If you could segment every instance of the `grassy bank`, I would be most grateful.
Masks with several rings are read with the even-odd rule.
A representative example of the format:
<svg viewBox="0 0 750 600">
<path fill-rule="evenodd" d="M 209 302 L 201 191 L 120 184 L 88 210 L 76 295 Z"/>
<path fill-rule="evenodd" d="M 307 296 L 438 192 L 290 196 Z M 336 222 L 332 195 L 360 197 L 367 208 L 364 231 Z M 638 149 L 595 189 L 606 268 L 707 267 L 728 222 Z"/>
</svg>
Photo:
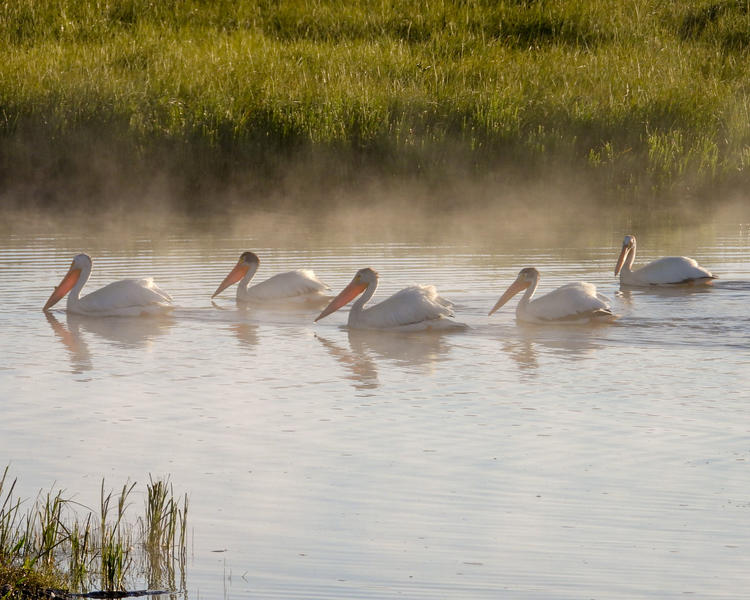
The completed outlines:
<svg viewBox="0 0 750 600">
<path fill-rule="evenodd" d="M 99 199 L 121 185 L 137 188 L 160 182 L 183 199 L 230 188 L 260 195 L 298 179 L 305 190 L 387 176 L 436 183 L 467 177 L 494 182 L 573 179 L 586 182 L 604 197 L 672 198 L 746 186 L 750 172 L 750 14 L 746 1 L 577 0 L 481 1 L 283 1 L 13 0 L 0 6 L 0 159 L 4 198 L 21 192 L 40 203 L 56 204 L 64 193 Z"/>
<path fill-rule="evenodd" d="M 7 600 L 52 597 L 51 591 L 64 599 L 70 593 L 88 593 L 92 590 L 111 592 L 131 590 L 134 584 L 146 584 L 152 590 L 166 587 L 172 592 L 185 585 L 187 496 L 181 502 L 174 498 L 172 488 L 166 480 L 151 480 L 147 485 L 143 514 L 134 524 L 126 515 L 136 483 L 126 484 L 119 493 L 105 491 L 104 481 L 101 486 L 99 511 L 95 512 L 64 496 L 62 491 L 41 493 L 32 504 L 15 496 L 16 480 L 9 480 L 7 466 L 0 476 L 0 598 Z"/>
</svg>

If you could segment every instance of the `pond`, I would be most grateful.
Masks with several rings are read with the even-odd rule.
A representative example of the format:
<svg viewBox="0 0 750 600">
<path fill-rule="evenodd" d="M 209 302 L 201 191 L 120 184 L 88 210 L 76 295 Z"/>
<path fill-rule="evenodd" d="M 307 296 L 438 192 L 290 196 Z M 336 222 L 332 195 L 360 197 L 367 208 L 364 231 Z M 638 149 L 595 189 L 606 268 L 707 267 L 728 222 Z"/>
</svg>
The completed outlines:
<svg viewBox="0 0 750 600">
<path fill-rule="evenodd" d="M 449 215 L 420 218 L 363 211 L 331 225 L 290 213 L 272 213 L 202 226 L 165 216 L 133 224 L 28 219 L 8 229 L 0 240 L 0 282 L 5 309 L 0 314 L 0 455 L 26 498 L 54 486 L 95 507 L 102 478 L 112 487 L 165 474 L 191 500 L 187 598 L 500 598 L 528 599 L 741 598 L 750 587 L 750 227 L 731 218 L 695 225 L 661 224 L 638 232 L 616 219 L 598 227 L 561 224 L 544 235 L 487 221 L 481 214 L 458 222 Z M 312 268 L 337 294 L 361 267 L 374 267 L 381 276 L 374 302 L 413 282 L 434 284 L 468 328 L 465 332 L 408 334 L 347 330 L 345 308 L 314 324 L 319 310 L 237 306 L 232 286 L 212 302 L 211 295 L 245 249 L 261 257 L 256 281 L 290 269 Z M 77 252 L 93 256 L 93 274 L 83 293 L 124 277 L 150 276 L 176 299 L 169 318 L 91 318 L 66 314 L 63 300 L 47 316 L 40 309 Z M 516 298 L 489 318 L 488 312 L 522 267 L 540 270 L 539 295 L 570 281 L 588 280 L 610 299 L 619 319 L 607 326 L 528 326 L 515 322 Z M 636 266 L 665 255 L 689 255 L 720 277 L 711 289 L 623 290 L 613 272 L 624 234 L 638 235 Z"/>
</svg>

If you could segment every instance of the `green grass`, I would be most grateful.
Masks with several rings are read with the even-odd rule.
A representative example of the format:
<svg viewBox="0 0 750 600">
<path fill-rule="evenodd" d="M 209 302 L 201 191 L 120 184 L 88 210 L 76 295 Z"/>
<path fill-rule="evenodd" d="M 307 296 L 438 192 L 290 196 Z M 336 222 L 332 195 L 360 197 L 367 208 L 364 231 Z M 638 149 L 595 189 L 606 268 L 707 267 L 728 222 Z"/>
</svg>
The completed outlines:
<svg viewBox="0 0 750 600">
<path fill-rule="evenodd" d="M 93 589 L 107 591 L 123 591 L 135 581 L 146 581 L 151 589 L 167 587 L 173 591 L 177 590 L 177 572 L 180 576 L 180 587 L 185 587 L 187 496 L 180 507 L 174 497 L 172 487 L 164 480 L 151 480 L 148 485 L 144 516 L 139 519 L 142 525 L 139 529 L 126 519 L 128 504 L 136 484 L 125 484 L 119 494 L 106 490 L 102 481 L 98 524 L 93 512 L 65 497 L 62 491 L 40 494 L 34 503 L 27 507 L 15 494 L 16 480 L 9 481 L 7 466 L 0 478 L 0 599 L 9 600 L 49 596 L 44 590 L 87 592 Z M 151 519 L 155 505 L 166 508 L 158 520 Z"/>
<path fill-rule="evenodd" d="M 453 1 L 283 1 L 13 0 L 0 5 L 0 43 L 5 49 L 0 68 L 0 174 L 21 187 L 30 180 L 81 181 L 77 193 L 100 193 L 103 187 L 90 184 L 83 175 L 97 173 L 98 179 L 167 176 L 185 196 L 215 187 L 274 188 L 299 164 L 313 187 L 360 180 L 365 174 L 439 181 L 452 177 L 583 178 L 610 197 L 618 195 L 668 198 L 746 186 L 750 167 L 750 12 L 747 1 L 579 0 Z"/>
</svg>

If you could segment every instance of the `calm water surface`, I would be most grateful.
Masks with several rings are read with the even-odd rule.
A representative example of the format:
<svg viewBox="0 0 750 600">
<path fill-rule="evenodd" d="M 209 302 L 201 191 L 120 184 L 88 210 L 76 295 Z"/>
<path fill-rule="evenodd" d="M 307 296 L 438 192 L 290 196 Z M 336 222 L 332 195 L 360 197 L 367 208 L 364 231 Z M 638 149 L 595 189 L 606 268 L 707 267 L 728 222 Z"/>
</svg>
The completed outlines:
<svg viewBox="0 0 750 600">
<path fill-rule="evenodd" d="M 539 238 L 450 225 L 415 231 L 403 226 L 359 237 L 356 228 L 322 229 L 281 215 L 262 225 L 227 234 L 175 225 L 168 228 L 71 227 L 66 223 L 29 224 L 4 234 L 0 242 L 0 282 L 4 310 L 0 314 L 0 464 L 8 463 L 26 498 L 54 485 L 95 506 L 102 477 L 113 487 L 169 473 L 177 491 L 189 494 L 191 534 L 187 598 L 518 598 L 522 599 L 747 598 L 750 575 L 750 236 L 744 224 L 716 222 L 699 229 L 666 227 L 643 233 L 616 226 Z M 237 308 L 232 287 L 212 304 L 210 295 L 244 249 L 261 256 L 260 280 L 283 270 L 309 266 L 338 292 L 363 265 L 376 268 L 382 277 L 376 300 L 412 282 L 434 283 L 471 330 L 443 336 L 346 331 L 346 309 L 314 325 L 315 312 Z M 79 250 L 95 258 L 88 291 L 122 277 L 151 275 L 179 304 L 170 320 L 90 319 L 65 315 L 63 301 L 46 317 L 40 308 Z M 580 278 L 597 284 L 622 318 L 609 327 L 523 327 L 514 322 L 515 300 L 488 319 L 487 311 L 524 266 L 535 266 L 543 273 L 539 293 Z M 638 263 L 671 254 L 689 254 L 721 277 L 714 289 L 682 292 L 621 291 L 612 271 L 624 233 L 638 235 Z"/>
</svg>

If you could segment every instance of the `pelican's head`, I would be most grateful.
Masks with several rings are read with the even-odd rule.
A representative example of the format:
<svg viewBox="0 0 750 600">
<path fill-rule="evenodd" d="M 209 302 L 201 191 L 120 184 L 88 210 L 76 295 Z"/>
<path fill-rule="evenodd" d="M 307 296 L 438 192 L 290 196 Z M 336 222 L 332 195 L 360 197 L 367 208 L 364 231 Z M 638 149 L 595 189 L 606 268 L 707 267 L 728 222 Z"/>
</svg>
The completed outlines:
<svg viewBox="0 0 750 600">
<path fill-rule="evenodd" d="M 372 284 L 377 283 L 378 277 L 378 273 L 374 269 L 368 268 L 363 268 L 358 271 L 352 280 L 331 302 L 320 314 L 315 320 L 316 322 L 334 312 L 345 305 L 367 289 Z"/>
<path fill-rule="evenodd" d="M 521 270 L 515 280 L 489 312 L 489 315 L 491 315 L 505 304 L 516 294 L 521 291 L 526 289 L 538 280 L 540 275 L 538 270 L 532 267 L 528 267 Z"/>
<path fill-rule="evenodd" d="M 636 240 L 635 236 L 631 235 L 626 235 L 623 240 L 622 248 L 615 267 L 614 274 L 616 276 L 618 275 L 627 256 L 629 252 L 635 248 L 636 244 Z"/>
<path fill-rule="evenodd" d="M 540 273 L 536 268 L 532 267 L 528 267 L 521 270 L 517 278 L 517 281 L 523 281 L 525 284 L 524 288 L 530 285 L 540 277 Z"/>
<path fill-rule="evenodd" d="M 42 310 L 47 311 L 66 295 L 75 285 L 78 281 L 83 271 L 90 271 L 92 264 L 90 256 L 84 253 L 80 253 L 74 257 L 68 271 L 60 283 L 55 289 L 45 304 Z"/>
<path fill-rule="evenodd" d="M 260 262 L 258 256 L 254 253 L 250 251 L 246 251 L 241 254 L 239 261 L 248 265 L 259 265 Z"/>
<path fill-rule="evenodd" d="M 359 270 L 354 277 L 353 282 L 356 281 L 367 284 L 376 283 L 378 280 L 379 276 L 378 272 L 371 268 L 367 267 Z"/>
<path fill-rule="evenodd" d="M 73 259 L 71 266 L 76 266 L 74 267 L 83 269 L 87 267 L 91 267 L 92 263 L 92 259 L 88 254 L 84 253 L 78 253 Z"/>
<path fill-rule="evenodd" d="M 260 262 L 258 257 L 254 252 L 247 251 L 242 253 L 234 268 L 230 272 L 221 283 L 211 297 L 215 297 L 225 289 L 234 283 L 241 280 L 247 274 L 250 269 L 253 269 L 253 275 L 258 267 Z"/>
</svg>

